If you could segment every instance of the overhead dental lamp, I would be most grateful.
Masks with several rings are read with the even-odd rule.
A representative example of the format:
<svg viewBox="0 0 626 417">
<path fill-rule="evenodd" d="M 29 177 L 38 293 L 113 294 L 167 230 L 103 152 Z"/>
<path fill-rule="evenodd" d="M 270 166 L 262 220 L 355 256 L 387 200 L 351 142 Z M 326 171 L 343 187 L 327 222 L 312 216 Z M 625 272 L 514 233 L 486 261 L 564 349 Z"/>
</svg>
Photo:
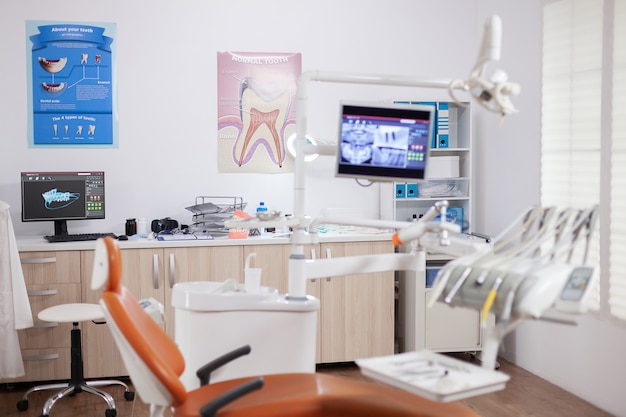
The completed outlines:
<svg viewBox="0 0 626 417">
<path fill-rule="evenodd" d="M 296 155 L 294 191 L 294 218 L 304 218 L 305 212 L 304 198 L 305 178 L 305 163 L 307 154 L 321 154 L 307 141 L 308 85 L 311 81 L 353 84 L 401 86 L 414 87 L 447 89 L 452 99 L 456 102 L 461 104 L 455 95 L 456 91 L 468 92 L 481 106 L 492 112 L 505 116 L 517 112 L 510 99 L 510 96 L 519 94 L 521 89 L 518 84 L 508 81 L 508 77 L 504 71 L 497 70 L 487 78 L 487 67 L 489 63 L 500 59 L 502 24 L 499 16 L 495 15 L 489 18 L 485 24 L 480 50 L 476 62 L 467 79 L 444 79 L 375 74 L 362 74 L 319 71 L 315 70 L 302 73 L 297 82 L 296 129 L 295 151 Z M 306 222 L 302 226 L 303 230 L 307 226 Z M 301 148 L 305 152 L 297 152 Z"/>
<path fill-rule="evenodd" d="M 450 85 L 450 95 L 458 102 L 454 96 L 454 90 L 460 89 L 467 90 L 481 106 L 490 111 L 502 114 L 503 116 L 517 112 L 510 99 L 510 95 L 518 95 L 521 89 L 519 84 L 508 81 L 508 76 L 503 70 L 497 69 L 488 78 L 486 74 L 487 66 L 491 61 L 499 61 L 501 50 L 502 23 L 498 16 L 491 16 L 485 25 L 481 47 L 474 67 L 471 72 L 468 80 L 454 80 Z"/>
</svg>

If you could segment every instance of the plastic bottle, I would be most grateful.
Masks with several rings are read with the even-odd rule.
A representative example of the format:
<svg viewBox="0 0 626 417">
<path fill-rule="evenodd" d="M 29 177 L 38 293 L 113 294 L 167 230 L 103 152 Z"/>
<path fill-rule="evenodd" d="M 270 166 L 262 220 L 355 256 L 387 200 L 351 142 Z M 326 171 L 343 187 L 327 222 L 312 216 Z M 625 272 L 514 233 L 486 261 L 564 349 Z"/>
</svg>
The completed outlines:
<svg viewBox="0 0 626 417">
<path fill-rule="evenodd" d="M 134 218 L 130 218 L 126 220 L 125 229 L 125 233 L 127 236 L 131 236 L 136 234 L 137 233 L 136 224 L 136 219 Z"/>
<path fill-rule="evenodd" d="M 137 221 L 137 234 L 143 235 L 147 234 L 147 224 L 145 218 L 138 218 Z"/>
<path fill-rule="evenodd" d="M 259 205 L 256 210 L 258 212 L 267 212 L 268 210 L 263 201 L 262 200 L 259 204 Z"/>
<path fill-rule="evenodd" d="M 259 205 L 256 210 L 258 217 L 258 213 L 261 213 L 269 211 L 262 200 L 259 204 Z M 265 234 L 268 232 L 266 228 L 261 228 L 259 231 L 262 233 L 260 234 Z"/>
</svg>

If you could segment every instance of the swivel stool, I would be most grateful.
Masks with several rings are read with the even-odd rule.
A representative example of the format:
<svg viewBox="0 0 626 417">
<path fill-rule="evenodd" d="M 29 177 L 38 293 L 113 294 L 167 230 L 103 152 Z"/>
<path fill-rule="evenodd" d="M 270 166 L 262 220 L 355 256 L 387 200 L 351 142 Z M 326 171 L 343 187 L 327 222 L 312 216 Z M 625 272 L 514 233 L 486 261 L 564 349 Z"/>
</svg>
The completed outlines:
<svg viewBox="0 0 626 417">
<path fill-rule="evenodd" d="M 41 321 L 52 322 L 70 322 L 74 324 L 71 333 L 71 374 L 70 381 L 66 383 L 56 383 L 36 386 L 29 389 L 17 404 L 18 411 L 25 411 L 28 407 L 28 395 L 37 391 L 56 389 L 61 389 L 45 402 L 41 417 L 48 417 L 52 408 L 57 401 L 65 396 L 77 394 L 83 391 L 99 396 L 108 404 L 105 413 L 105 417 L 116 417 L 115 402 L 111 395 L 104 391 L 97 388 L 98 386 L 113 385 L 122 385 L 125 389 L 124 398 L 129 401 L 134 400 L 134 394 L 124 382 L 117 380 L 95 380 L 85 381 L 83 374 L 83 367 L 81 337 L 81 332 L 78 326 L 79 322 L 85 321 L 104 322 L 104 316 L 99 304 L 75 303 L 63 304 L 47 308 L 39 312 L 38 317 Z"/>
</svg>

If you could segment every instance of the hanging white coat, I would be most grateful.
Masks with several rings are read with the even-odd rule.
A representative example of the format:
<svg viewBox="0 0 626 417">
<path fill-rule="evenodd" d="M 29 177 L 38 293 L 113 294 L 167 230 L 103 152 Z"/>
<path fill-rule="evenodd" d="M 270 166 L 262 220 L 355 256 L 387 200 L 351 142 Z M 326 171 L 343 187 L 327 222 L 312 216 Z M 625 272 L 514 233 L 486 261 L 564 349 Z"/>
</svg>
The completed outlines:
<svg viewBox="0 0 626 417">
<path fill-rule="evenodd" d="M 23 274 L 18 250 L 8 205 L 0 200 L 0 378 L 16 378 L 25 374 L 20 348 L 17 330 L 33 326 L 33 319 Z"/>
</svg>

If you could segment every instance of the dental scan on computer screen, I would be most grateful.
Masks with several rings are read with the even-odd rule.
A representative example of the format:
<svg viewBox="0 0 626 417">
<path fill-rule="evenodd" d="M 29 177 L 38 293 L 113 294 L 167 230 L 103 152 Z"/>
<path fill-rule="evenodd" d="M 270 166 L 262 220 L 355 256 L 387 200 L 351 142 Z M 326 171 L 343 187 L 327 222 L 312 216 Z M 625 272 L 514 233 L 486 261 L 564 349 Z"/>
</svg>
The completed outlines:
<svg viewBox="0 0 626 417">
<path fill-rule="evenodd" d="M 340 128 L 337 157 L 337 177 L 345 177 L 362 178 L 380 181 L 407 180 L 405 179 L 420 180 L 424 178 L 429 151 L 429 145 L 434 117 L 434 107 L 414 105 L 357 103 L 341 102 Z"/>
</svg>

